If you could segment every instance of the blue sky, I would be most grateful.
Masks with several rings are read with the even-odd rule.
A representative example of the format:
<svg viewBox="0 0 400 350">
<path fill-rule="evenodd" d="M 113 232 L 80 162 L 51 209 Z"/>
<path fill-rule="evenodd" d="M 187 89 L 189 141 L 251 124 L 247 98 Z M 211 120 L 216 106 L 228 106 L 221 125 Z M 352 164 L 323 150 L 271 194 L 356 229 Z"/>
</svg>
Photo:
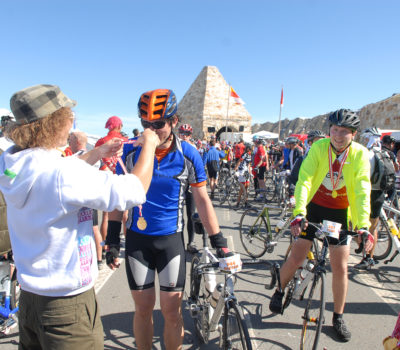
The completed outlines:
<svg viewBox="0 0 400 350">
<path fill-rule="evenodd" d="M 118 115 L 123 119 L 125 132 L 131 134 L 132 127 L 139 127 L 136 106 L 140 93 L 157 88 L 172 88 L 180 100 L 205 65 L 216 66 L 244 101 L 255 123 L 278 120 L 279 114 L 280 91 L 283 84 L 285 101 L 281 118 L 311 117 L 343 107 L 357 109 L 400 92 L 400 28 L 399 23 L 400 1 L 298 0 L 263 1 L 259 0 L 150 0 L 146 1 L 124 0 L 0 0 L 1 21 L 0 26 L 1 49 L 0 66 L 0 108 L 9 108 L 9 100 L 14 91 L 40 83 L 57 84 L 70 97 L 78 101 L 76 111 L 79 128 L 89 133 L 100 135 L 105 134 L 104 123 L 109 116 Z"/>
</svg>

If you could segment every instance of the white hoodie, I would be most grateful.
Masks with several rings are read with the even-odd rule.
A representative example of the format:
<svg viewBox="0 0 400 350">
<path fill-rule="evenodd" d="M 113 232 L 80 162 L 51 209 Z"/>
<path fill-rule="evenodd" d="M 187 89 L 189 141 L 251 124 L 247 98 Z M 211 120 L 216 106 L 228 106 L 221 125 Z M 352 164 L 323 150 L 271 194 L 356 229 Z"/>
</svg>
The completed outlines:
<svg viewBox="0 0 400 350">
<path fill-rule="evenodd" d="M 36 148 L 16 152 L 13 146 L 0 156 L 0 189 L 3 193 L 7 203 L 7 216 L 11 242 L 18 274 L 17 276 L 22 289 L 37 294 L 47 296 L 65 296 L 79 294 L 91 288 L 97 276 L 97 260 L 92 225 L 92 212 L 91 208 L 109 212 L 115 209 L 124 210 L 146 202 L 145 192 L 139 179 L 132 174 L 120 176 L 104 171 L 99 171 L 85 162 L 75 157 L 62 158 L 59 151 Z"/>
</svg>

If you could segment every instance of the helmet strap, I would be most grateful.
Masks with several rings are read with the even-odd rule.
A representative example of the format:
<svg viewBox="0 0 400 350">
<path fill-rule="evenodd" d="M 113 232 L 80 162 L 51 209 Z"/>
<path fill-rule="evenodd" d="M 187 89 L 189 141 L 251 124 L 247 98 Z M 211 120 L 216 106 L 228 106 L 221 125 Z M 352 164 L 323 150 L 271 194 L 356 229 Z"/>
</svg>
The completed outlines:
<svg viewBox="0 0 400 350">
<path fill-rule="evenodd" d="M 340 150 L 337 150 L 333 144 L 332 143 L 331 141 L 330 144 L 334 151 L 336 155 L 340 155 L 341 154 L 351 145 L 352 141 L 344 148 L 345 149 L 338 151 Z"/>
<path fill-rule="evenodd" d="M 172 131 L 172 129 L 170 133 L 170 134 L 163 143 L 162 143 L 156 148 L 159 148 L 169 142 L 172 142 L 173 140 L 174 135 Z"/>
</svg>

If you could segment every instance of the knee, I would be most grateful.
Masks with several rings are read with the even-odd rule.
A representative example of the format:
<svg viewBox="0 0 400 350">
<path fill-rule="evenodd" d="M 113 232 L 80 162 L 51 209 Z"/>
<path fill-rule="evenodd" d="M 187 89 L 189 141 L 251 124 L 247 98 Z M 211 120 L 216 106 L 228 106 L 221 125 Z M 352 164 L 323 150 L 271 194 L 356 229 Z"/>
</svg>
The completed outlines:
<svg viewBox="0 0 400 350">
<path fill-rule="evenodd" d="M 155 303 L 150 300 L 149 301 L 139 302 L 135 302 L 135 315 L 139 316 L 143 318 L 147 318 L 152 317 L 153 310 L 155 305 Z"/>
<path fill-rule="evenodd" d="M 164 318 L 167 323 L 175 325 L 179 325 L 183 322 L 180 308 L 171 309 L 173 308 L 171 308 L 161 309 Z"/>
<path fill-rule="evenodd" d="M 342 278 L 347 278 L 348 273 L 348 269 L 347 262 L 338 262 L 334 264 L 331 263 L 332 273 L 333 274 L 335 278 L 339 278 L 344 277 Z"/>
</svg>

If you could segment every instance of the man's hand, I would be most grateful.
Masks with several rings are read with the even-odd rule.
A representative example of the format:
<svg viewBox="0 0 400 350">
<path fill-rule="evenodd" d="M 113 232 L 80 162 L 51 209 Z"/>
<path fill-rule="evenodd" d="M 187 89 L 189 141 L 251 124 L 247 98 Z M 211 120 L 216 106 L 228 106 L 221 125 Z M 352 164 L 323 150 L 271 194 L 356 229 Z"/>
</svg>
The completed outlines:
<svg viewBox="0 0 400 350">
<path fill-rule="evenodd" d="M 106 263 L 112 270 L 116 270 L 114 269 L 119 268 L 120 264 L 118 256 L 119 256 L 119 251 L 117 247 L 111 246 L 106 253 Z"/>
<path fill-rule="evenodd" d="M 144 130 L 144 131 L 139 137 L 134 144 L 136 146 L 142 146 L 146 143 L 153 143 L 155 146 L 156 147 L 160 144 L 160 140 L 158 136 L 155 132 L 148 128 Z"/>
<path fill-rule="evenodd" d="M 114 138 L 101 145 L 99 148 L 101 154 L 101 158 L 104 158 L 119 157 L 122 155 L 123 145 L 123 141 L 119 138 Z"/>
<path fill-rule="evenodd" d="M 366 253 L 370 252 L 373 247 L 374 242 L 374 238 L 373 236 L 367 229 L 363 228 L 361 230 L 360 228 L 357 232 L 360 236 L 362 239 L 364 243 L 364 249 Z"/>
<path fill-rule="evenodd" d="M 223 236 L 221 232 L 218 233 L 214 235 L 210 235 L 209 237 L 211 244 L 212 247 L 216 249 L 217 254 L 218 258 L 224 258 L 235 255 L 228 249 L 227 244 L 227 239 Z"/>
<path fill-rule="evenodd" d="M 300 215 L 298 215 L 291 221 L 290 225 L 291 233 L 293 237 L 298 237 L 301 233 L 303 231 L 307 228 L 308 225 L 306 220 L 305 220 L 304 216 Z"/>
</svg>

